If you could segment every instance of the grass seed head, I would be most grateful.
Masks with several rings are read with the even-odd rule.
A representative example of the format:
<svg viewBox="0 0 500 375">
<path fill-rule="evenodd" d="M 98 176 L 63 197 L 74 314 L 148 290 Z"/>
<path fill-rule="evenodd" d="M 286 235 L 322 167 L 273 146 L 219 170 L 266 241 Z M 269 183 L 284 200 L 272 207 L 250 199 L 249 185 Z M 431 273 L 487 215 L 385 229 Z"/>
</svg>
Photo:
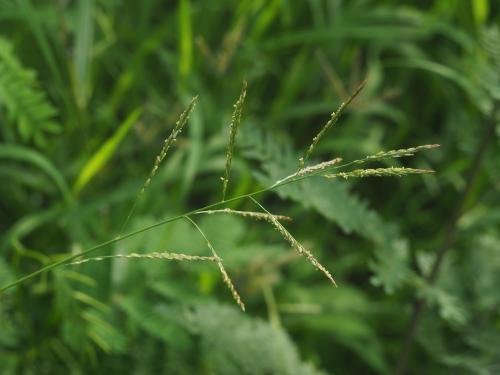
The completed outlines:
<svg viewBox="0 0 500 375">
<path fill-rule="evenodd" d="M 314 149 L 319 142 L 325 135 L 336 123 L 350 103 L 354 100 L 365 86 L 367 81 L 363 81 L 354 92 L 346 101 L 342 102 L 336 111 L 332 112 L 330 118 L 327 122 L 316 135 L 313 139 L 312 142 L 305 152 L 304 156 L 299 159 L 299 169 L 303 169 Z"/>
<path fill-rule="evenodd" d="M 224 202 L 226 195 L 227 189 L 230 177 L 231 166 L 235 142 L 238 129 L 241 122 L 242 115 L 244 102 L 246 97 L 247 87 L 247 82 L 243 80 L 243 84 L 240 95 L 238 99 L 234 105 L 234 110 L 232 114 L 231 121 L 229 129 L 229 139 L 226 154 L 225 175 L 221 178 L 222 182 L 222 199 Z"/>
</svg>

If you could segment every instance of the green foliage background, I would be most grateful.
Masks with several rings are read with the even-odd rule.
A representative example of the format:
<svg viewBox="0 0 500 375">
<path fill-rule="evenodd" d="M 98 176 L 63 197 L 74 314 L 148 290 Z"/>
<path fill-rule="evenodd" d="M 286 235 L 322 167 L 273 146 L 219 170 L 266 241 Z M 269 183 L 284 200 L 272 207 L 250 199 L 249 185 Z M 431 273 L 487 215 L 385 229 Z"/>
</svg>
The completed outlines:
<svg viewBox="0 0 500 375">
<path fill-rule="evenodd" d="M 198 93 L 201 99 L 188 125 L 137 208 L 127 229 L 132 230 L 220 199 L 229 121 L 243 78 L 250 84 L 238 139 L 228 197 L 252 192 L 293 172 L 300 154 L 336 107 L 366 77 L 368 85 L 316 151 L 317 161 L 339 156 L 349 160 L 377 152 L 428 143 L 441 143 L 441 148 L 402 162 L 411 167 L 437 169 L 436 175 L 331 182 L 314 178 L 260 197 L 272 212 L 293 216 L 288 227 L 335 275 L 340 288 L 334 289 L 317 271 L 294 255 L 271 226 L 230 216 L 206 216 L 198 221 L 220 253 L 247 305 L 246 314 L 238 311 L 214 266 L 198 263 L 119 259 L 57 268 L 0 295 L 0 372 L 7 374 L 101 373 L 250 374 L 391 373 L 398 363 L 414 301 L 423 297 L 427 302 L 406 371 L 413 374 L 449 373 L 491 374 L 500 372 L 500 152 L 499 148 L 500 54 L 499 3 L 487 0 L 391 1 L 350 0 L 266 1 L 3 0 L 0 9 L 0 286 L 66 256 L 116 236 L 165 138 L 191 97 Z M 173 222 L 103 249 L 95 255 L 176 250 L 198 255 L 207 254 L 205 242 L 187 222 Z M 426 281 L 448 229 L 454 233 L 434 284 Z M 232 203 L 231 208 L 255 209 L 248 201 Z"/>
</svg>

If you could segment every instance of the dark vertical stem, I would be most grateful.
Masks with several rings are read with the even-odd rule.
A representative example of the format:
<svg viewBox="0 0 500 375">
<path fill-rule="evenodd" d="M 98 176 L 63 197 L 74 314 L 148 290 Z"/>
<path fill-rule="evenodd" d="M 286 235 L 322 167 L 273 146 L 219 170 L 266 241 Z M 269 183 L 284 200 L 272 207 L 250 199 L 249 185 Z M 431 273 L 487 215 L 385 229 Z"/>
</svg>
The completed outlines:
<svg viewBox="0 0 500 375">
<path fill-rule="evenodd" d="M 483 133 L 476 149 L 473 160 L 467 174 L 465 187 L 461 193 L 453 215 L 447 225 L 441 246 L 437 249 L 436 258 L 434 262 L 430 273 L 427 277 L 427 283 L 432 286 L 436 281 L 446 254 L 455 240 L 457 229 L 457 224 L 462 214 L 469 195 L 476 180 L 487 148 L 489 144 L 494 138 L 494 134 L 496 123 L 496 116 L 499 108 L 500 102 L 495 102 L 492 111 L 484 128 Z M 406 370 L 408 361 L 413 347 L 413 343 L 418 330 L 419 325 L 427 304 L 426 299 L 422 298 L 414 302 L 411 316 L 398 360 L 398 362 L 394 370 L 394 374 L 399 375 L 404 374 Z"/>
</svg>

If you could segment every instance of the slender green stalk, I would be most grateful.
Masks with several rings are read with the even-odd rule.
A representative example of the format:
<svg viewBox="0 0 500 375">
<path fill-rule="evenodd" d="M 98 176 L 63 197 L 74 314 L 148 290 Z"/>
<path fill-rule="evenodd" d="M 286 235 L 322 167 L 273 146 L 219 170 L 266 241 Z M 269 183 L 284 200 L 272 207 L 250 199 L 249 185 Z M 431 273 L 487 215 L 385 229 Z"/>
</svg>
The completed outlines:
<svg viewBox="0 0 500 375">
<path fill-rule="evenodd" d="M 189 212 L 165 219 L 158 222 L 128 233 L 116 237 L 91 247 L 75 254 L 70 255 L 62 259 L 41 268 L 14 281 L 1 287 L 0 294 L 9 289 L 52 269 L 75 260 L 81 257 L 86 256 L 100 249 L 139 234 L 153 229 L 174 221 L 180 220 L 186 216 L 190 216 L 203 211 L 211 210 L 229 203 L 256 196 L 278 188 L 285 185 L 315 176 L 319 174 L 325 173 L 326 169 L 320 169 L 311 173 L 293 178 L 284 180 L 280 183 L 276 183 L 251 193 L 240 195 L 227 200 L 210 204 L 204 207 L 193 210 Z M 365 158 L 339 165 L 333 165 L 330 169 L 337 169 L 344 168 L 371 160 L 369 156 Z M 426 150 L 438 146 L 436 145 L 426 145 L 419 148 L 425 147 Z M 417 148 L 411 148 L 414 150 Z"/>
</svg>

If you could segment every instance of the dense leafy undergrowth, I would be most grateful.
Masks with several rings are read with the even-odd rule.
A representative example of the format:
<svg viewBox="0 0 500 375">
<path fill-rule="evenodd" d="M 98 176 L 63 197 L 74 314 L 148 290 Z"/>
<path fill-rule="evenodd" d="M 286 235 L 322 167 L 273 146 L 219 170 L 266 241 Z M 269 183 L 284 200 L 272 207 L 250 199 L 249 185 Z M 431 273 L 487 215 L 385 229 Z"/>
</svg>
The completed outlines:
<svg viewBox="0 0 500 375">
<path fill-rule="evenodd" d="M 326 179 L 318 176 L 282 186 L 255 197 L 272 213 L 294 218 L 282 223 L 335 277 L 338 289 L 286 243 L 272 222 L 219 213 L 192 216 L 221 259 L 247 309 L 243 314 L 233 302 L 214 259 L 207 262 L 114 258 L 54 268 L 0 293 L 0 360 L 2 373 L 144 373 L 193 374 L 448 373 L 491 374 L 499 371 L 500 323 L 499 140 L 500 34 L 498 4 L 488 0 L 423 2 L 379 1 L 256 1 L 180 2 L 83 0 L 68 2 L 18 0 L 0 2 L 0 287 L 93 246 L 222 199 L 220 177 L 225 175 L 228 127 L 242 79 L 248 80 L 248 93 L 232 157 L 227 208 L 240 211 L 261 211 L 250 199 L 230 199 L 255 192 L 297 171 L 299 158 L 339 104 L 367 77 L 367 84 L 311 155 L 309 166 L 341 156 L 347 162 L 380 152 L 439 142 L 441 147 L 411 159 L 377 160 L 373 168 L 402 167 L 437 170 L 436 175 Z M 176 251 L 191 256 L 210 256 L 204 237 L 188 220 L 177 220 L 97 249 L 91 256 Z M 134 202 L 166 137 L 170 134 L 179 115 L 196 93 L 200 101 L 122 230 Z"/>
</svg>

